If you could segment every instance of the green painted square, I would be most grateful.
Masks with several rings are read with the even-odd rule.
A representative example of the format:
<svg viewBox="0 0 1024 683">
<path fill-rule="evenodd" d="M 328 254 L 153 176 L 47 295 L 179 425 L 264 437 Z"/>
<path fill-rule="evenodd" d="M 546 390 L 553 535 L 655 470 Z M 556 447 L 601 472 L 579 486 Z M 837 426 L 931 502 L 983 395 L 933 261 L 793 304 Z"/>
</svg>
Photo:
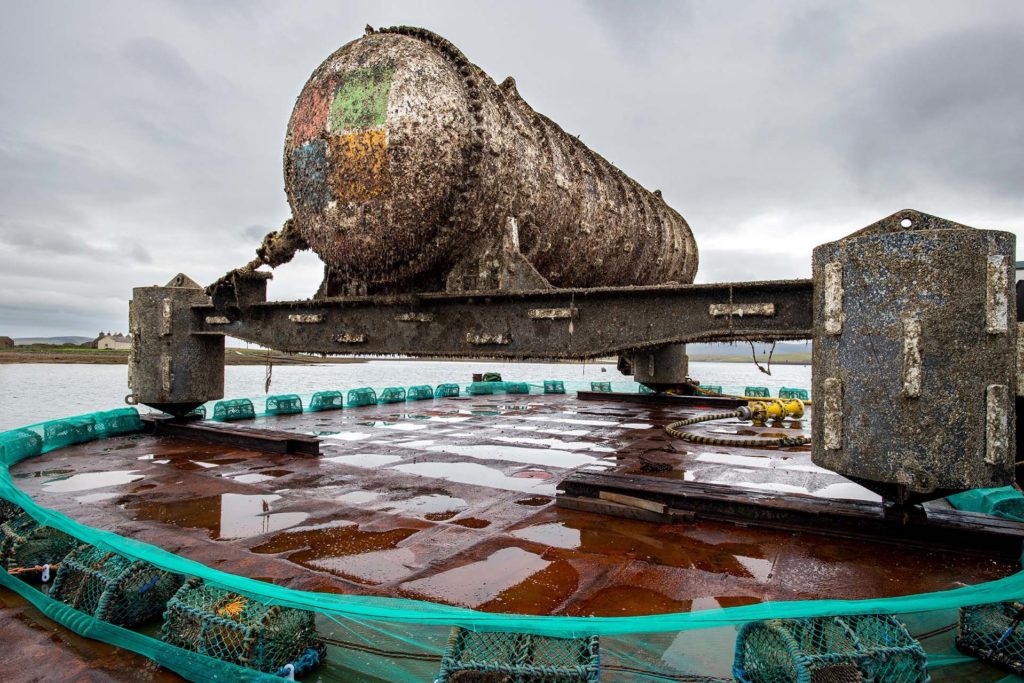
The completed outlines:
<svg viewBox="0 0 1024 683">
<path fill-rule="evenodd" d="M 344 75 L 331 102 L 330 121 L 330 128 L 333 133 L 345 130 L 363 130 L 383 126 L 386 121 L 388 100 L 390 92 L 393 70 L 381 67 L 371 67 L 353 70 Z"/>
</svg>

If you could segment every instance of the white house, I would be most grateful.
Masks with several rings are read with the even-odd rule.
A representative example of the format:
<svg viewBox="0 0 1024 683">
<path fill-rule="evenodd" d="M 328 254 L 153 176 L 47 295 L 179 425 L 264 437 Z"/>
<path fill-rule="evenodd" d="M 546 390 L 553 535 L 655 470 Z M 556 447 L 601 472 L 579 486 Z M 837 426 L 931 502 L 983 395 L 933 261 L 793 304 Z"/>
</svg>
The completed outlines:
<svg viewBox="0 0 1024 683">
<path fill-rule="evenodd" d="M 106 334 L 99 337 L 96 341 L 96 349 L 131 350 L 132 340 L 130 335 L 114 334 Z"/>
</svg>

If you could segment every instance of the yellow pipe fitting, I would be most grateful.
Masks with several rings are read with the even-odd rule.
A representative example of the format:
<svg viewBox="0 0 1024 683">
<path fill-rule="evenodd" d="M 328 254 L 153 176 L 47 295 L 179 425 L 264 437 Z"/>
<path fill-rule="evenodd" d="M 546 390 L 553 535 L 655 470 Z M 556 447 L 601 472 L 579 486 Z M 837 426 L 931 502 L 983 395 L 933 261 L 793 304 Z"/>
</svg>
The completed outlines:
<svg viewBox="0 0 1024 683">
<path fill-rule="evenodd" d="M 802 401 L 798 399 L 777 399 L 769 401 L 751 401 L 748 405 L 751 420 L 755 426 L 763 427 L 769 419 L 776 425 L 780 425 L 785 418 L 790 417 L 796 421 L 804 416 L 804 406 Z"/>
</svg>

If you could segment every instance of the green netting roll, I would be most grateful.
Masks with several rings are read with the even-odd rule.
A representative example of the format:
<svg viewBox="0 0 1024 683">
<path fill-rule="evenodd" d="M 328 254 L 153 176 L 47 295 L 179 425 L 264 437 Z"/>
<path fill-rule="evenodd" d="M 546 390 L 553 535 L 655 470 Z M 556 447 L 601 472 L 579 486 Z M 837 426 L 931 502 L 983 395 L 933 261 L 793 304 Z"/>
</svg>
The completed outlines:
<svg viewBox="0 0 1024 683">
<path fill-rule="evenodd" d="M 467 394 L 472 396 L 479 395 L 487 395 L 494 394 L 496 389 L 496 385 L 500 385 L 500 382 L 473 382 L 467 386 Z"/>
<path fill-rule="evenodd" d="M 143 425 L 136 409 L 132 408 L 122 408 L 95 413 L 95 427 L 98 438 L 103 438 L 140 432 L 143 430 Z"/>
<path fill-rule="evenodd" d="M 214 409 L 213 419 L 217 421 L 232 421 L 255 418 L 255 411 L 251 400 L 243 398 L 244 399 L 234 399 L 219 401 L 215 404 Z"/>
<path fill-rule="evenodd" d="M 544 380 L 544 394 L 565 394 L 566 392 L 564 382 L 559 380 Z"/>
<path fill-rule="evenodd" d="M 417 385 L 409 387 L 409 388 L 406 394 L 407 400 L 414 401 L 432 399 L 434 396 L 434 389 L 428 385 Z"/>
<path fill-rule="evenodd" d="M 341 409 L 344 407 L 344 397 L 341 391 L 321 391 L 313 394 L 309 407 L 309 412 L 316 412 Z"/>
<path fill-rule="evenodd" d="M 273 395 L 267 397 L 265 407 L 267 415 L 280 415 L 301 414 L 303 411 L 303 405 L 300 396 L 296 394 L 286 394 L 284 395 Z"/>
<path fill-rule="evenodd" d="M 875 681 L 889 683 L 925 683 L 929 680 L 926 655 L 922 647 L 909 633 L 903 624 L 890 615 L 856 615 L 852 616 L 760 621 L 743 625 L 737 638 L 733 674 L 740 683 L 810 683 L 820 681 Z"/>
<path fill-rule="evenodd" d="M 440 671 L 434 683 L 457 683 L 461 681 L 542 681 L 554 683 L 597 683 L 600 679 L 600 653 L 598 637 L 554 638 L 526 634 L 493 632 L 476 632 L 460 628 L 454 628 L 442 658 Z M 489 672 L 493 678 L 482 678 Z"/>
<path fill-rule="evenodd" d="M 210 586 L 192 577 L 168 601 L 161 636 L 163 641 L 183 649 L 207 655 L 220 660 L 266 672 L 274 672 L 304 656 L 310 648 L 319 654 L 319 661 L 323 660 L 326 653 L 325 645 L 317 636 L 314 613 L 306 611 L 269 605 L 246 596 Z"/>
<path fill-rule="evenodd" d="M 770 390 L 766 387 L 760 386 L 747 386 L 745 388 L 744 395 L 749 397 L 766 398 L 771 398 Z"/>
<path fill-rule="evenodd" d="M 7 461 L 16 461 L 41 454 L 44 446 L 43 436 L 27 428 L 22 428 L 0 433 L 0 455 Z"/>
<path fill-rule="evenodd" d="M 378 403 L 382 404 L 386 404 L 404 402 L 406 399 L 406 390 L 402 387 L 386 387 L 381 393 L 378 399 Z"/>
<path fill-rule="evenodd" d="M 46 422 L 44 426 L 44 446 L 47 451 L 90 441 L 99 437 L 96 427 L 96 419 L 92 416 L 86 416 Z"/>
<path fill-rule="evenodd" d="M 779 391 L 779 398 L 786 399 L 797 399 L 806 401 L 809 400 L 809 393 L 807 389 L 782 387 Z"/>
<path fill-rule="evenodd" d="M 947 501 L 956 509 L 992 515 L 1018 521 L 1024 521 L 1024 494 L 1013 486 L 970 490 L 947 497 Z"/>
<path fill-rule="evenodd" d="M 80 544 L 78 540 L 60 530 L 40 524 L 28 514 L 22 514 L 0 525 L 0 559 L 7 569 L 26 569 L 49 564 L 56 564 Z"/>
<path fill-rule="evenodd" d="M 119 554 L 102 550 L 94 546 L 82 545 L 62 560 L 50 593 L 53 598 L 103 621 L 129 627 L 136 627 L 160 617 L 164 612 L 167 602 L 185 580 L 183 576 L 163 571 L 146 562 L 132 560 Z"/>
<path fill-rule="evenodd" d="M 525 382 L 505 382 L 505 391 L 509 394 L 530 394 L 530 389 L 529 384 Z"/>
<path fill-rule="evenodd" d="M 591 392 L 611 392 L 612 390 L 611 382 L 591 382 Z"/>
<path fill-rule="evenodd" d="M 367 387 L 348 390 L 347 398 L 347 405 L 351 407 L 357 407 L 377 404 L 377 399 L 376 392 L 371 388 Z"/>
</svg>

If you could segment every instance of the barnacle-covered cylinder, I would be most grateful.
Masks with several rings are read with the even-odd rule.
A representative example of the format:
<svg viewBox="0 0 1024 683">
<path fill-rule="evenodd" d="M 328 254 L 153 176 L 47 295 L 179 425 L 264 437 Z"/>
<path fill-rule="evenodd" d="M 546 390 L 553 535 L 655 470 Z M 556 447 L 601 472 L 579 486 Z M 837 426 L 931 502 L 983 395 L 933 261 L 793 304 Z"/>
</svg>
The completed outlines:
<svg viewBox="0 0 1024 683">
<path fill-rule="evenodd" d="M 430 291 L 444 288 L 445 274 L 479 246 L 503 232 L 510 216 L 517 222 L 519 251 L 553 286 L 580 287 L 692 282 L 697 266 L 697 249 L 689 226 L 660 196 L 647 190 L 524 102 L 511 78 L 498 85 L 448 41 L 423 29 L 401 27 L 373 32 L 340 48 L 315 71 L 299 96 L 288 127 L 284 156 L 287 195 L 300 233 L 336 278 L 366 284 L 370 291 Z"/>
</svg>

